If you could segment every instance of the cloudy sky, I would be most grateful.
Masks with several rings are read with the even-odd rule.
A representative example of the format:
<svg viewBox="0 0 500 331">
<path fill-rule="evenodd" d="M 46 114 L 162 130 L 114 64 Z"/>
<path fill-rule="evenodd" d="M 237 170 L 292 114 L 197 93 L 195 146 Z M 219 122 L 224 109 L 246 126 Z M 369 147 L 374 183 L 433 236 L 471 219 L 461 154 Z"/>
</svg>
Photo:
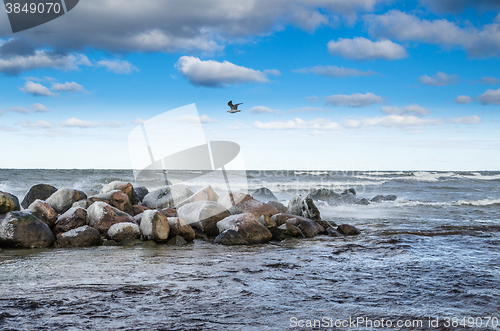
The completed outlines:
<svg viewBox="0 0 500 331">
<path fill-rule="evenodd" d="M 13 34 L 5 12 L 0 11 L 0 110 L 1 168 L 131 168 L 127 136 L 140 122 L 172 109 L 195 102 L 208 140 L 229 140 L 239 143 L 248 169 L 415 170 L 500 170 L 500 2 L 493 0 L 421 0 L 413 1 L 369 0 L 164 0 L 84 0 L 71 11 L 55 20 L 35 28 Z M 241 113 L 227 114 L 229 100 L 240 104 Z"/>
</svg>

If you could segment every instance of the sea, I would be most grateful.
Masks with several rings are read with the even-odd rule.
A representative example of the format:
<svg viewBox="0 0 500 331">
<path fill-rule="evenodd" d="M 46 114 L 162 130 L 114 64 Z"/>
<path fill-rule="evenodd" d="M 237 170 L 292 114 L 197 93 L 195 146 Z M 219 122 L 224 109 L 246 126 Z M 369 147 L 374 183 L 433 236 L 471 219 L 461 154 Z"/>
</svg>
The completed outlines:
<svg viewBox="0 0 500 331">
<path fill-rule="evenodd" d="M 182 248 L 166 245 L 148 246 L 18 250 L 4 248 L 0 255 L 0 330 L 295 330 L 500 330 L 500 172 L 416 171 L 331 171 L 277 170 L 273 171 L 245 171 L 231 189 L 251 191 L 267 186 L 285 206 L 292 197 L 321 187 L 339 192 L 354 187 L 358 198 L 370 199 L 377 195 L 397 195 L 397 200 L 364 205 L 316 203 L 324 220 L 356 226 L 362 233 L 357 236 L 335 237 L 322 236 L 306 239 L 294 238 L 262 245 L 225 247 L 198 239 Z M 14 194 L 21 201 L 31 186 L 42 183 L 79 189 L 90 195 L 98 193 L 105 184 L 117 180 L 135 183 L 132 170 L 37 170 L 1 169 L 0 174 L 0 190 Z M 210 183 L 219 194 L 228 188 L 227 183 L 191 173 L 186 174 L 194 190 Z M 168 175 L 182 181 L 182 174 Z"/>
</svg>

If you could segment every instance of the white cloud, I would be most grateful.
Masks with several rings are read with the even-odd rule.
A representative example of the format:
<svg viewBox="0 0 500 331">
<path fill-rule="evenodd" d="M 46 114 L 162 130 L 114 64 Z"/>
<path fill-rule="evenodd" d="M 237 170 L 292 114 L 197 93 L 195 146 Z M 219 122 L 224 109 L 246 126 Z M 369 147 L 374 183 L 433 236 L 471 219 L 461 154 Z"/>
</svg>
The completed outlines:
<svg viewBox="0 0 500 331">
<path fill-rule="evenodd" d="M 482 94 L 478 97 L 479 101 L 484 105 L 493 104 L 500 104 L 500 89 L 495 90 L 491 89 L 486 90 L 483 94 Z"/>
<path fill-rule="evenodd" d="M 111 121 L 105 121 L 107 122 L 103 122 L 103 125 L 108 127 L 115 128 L 121 127 L 125 126 L 125 124 L 121 122 Z"/>
<path fill-rule="evenodd" d="M 431 77 L 427 75 L 419 76 L 418 80 L 421 84 L 431 86 L 444 86 L 456 84 L 458 83 L 458 78 L 457 74 L 449 75 L 443 72 L 437 72 L 436 74 Z"/>
<path fill-rule="evenodd" d="M 75 82 L 67 82 L 63 84 L 59 83 L 57 83 L 53 84 L 51 88 L 54 91 L 61 91 L 73 93 L 78 92 L 88 92 L 83 87 L 83 86 Z"/>
<path fill-rule="evenodd" d="M 424 116 L 428 114 L 429 114 L 429 109 L 422 107 L 417 104 L 414 103 L 407 106 L 401 107 L 389 106 L 385 106 L 381 107 L 381 111 L 386 114 L 397 115 L 402 115 L 411 114 L 417 116 Z"/>
<path fill-rule="evenodd" d="M 491 77 L 482 77 L 480 81 L 481 84 L 488 85 L 495 85 L 500 84 L 500 80 L 499 78 Z"/>
<path fill-rule="evenodd" d="M 401 128 L 428 125 L 438 125 L 444 122 L 440 119 L 424 119 L 419 117 L 406 115 L 389 115 L 389 116 L 369 118 L 365 118 L 360 120 L 349 119 L 342 122 L 343 125 L 347 128 L 358 128 L 374 126 L 391 127 L 397 127 Z"/>
<path fill-rule="evenodd" d="M 326 104 L 336 106 L 358 107 L 362 107 L 371 105 L 377 103 L 382 103 L 383 101 L 382 97 L 378 96 L 373 93 L 367 93 L 363 94 L 359 93 L 356 93 L 351 95 L 345 95 L 341 94 L 328 96 L 326 99 Z"/>
<path fill-rule="evenodd" d="M 140 118 L 137 118 L 132 121 L 133 124 L 137 124 L 139 125 L 145 122 L 146 121 Z"/>
<path fill-rule="evenodd" d="M 451 119 L 449 121 L 450 123 L 459 124 L 464 124 L 471 125 L 483 123 L 480 117 L 476 115 L 472 115 L 474 116 L 463 117 Z"/>
<path fill-rule="evenodd" d="M 35 96 L 55 96 L 58 95 L 52 92 L 46 87 L 41 84 L 32 82 L 33 81 L 26 81 L 26 82 L 23 88 L 19 88 L 22 92 L 34 95 Z"/>
<path fill-rule="evenodd" d="M 288 112 L 293 113 L 311 112 L 316 111 L 325 111 L 324 109 L 316 107 L 301 107 L 297 108 L 293 108 L 288 110 Z"/>
<path fill-rule="evenodd" d="M 27 122 L 22 122 L 16 123 L 24 128 L 43 129 L 51 128 L 55 126 L 43 120 L 40 120 L 36 122 L 25 121 Z"/>
<path fill-rule="evenodd" d="M 300 73 L 305 74 L 312 73 L 318 75 L 323 75 L 331 77 L 348 77 L 355 76 L 353 77 L 364 76 L 368 76 L 376 74 L 376 72 L 371 70 L 365 71 L 360 70 L 351 68 L 347 68 L 334 66 L 314 66 L 316 67 L 304 68 L 296 70 L 292 70 L 292 72 Z"/>
<path fill-rule="evenodd" d="M 217 123 L 218 121 L 209 117 L 205 115 L 198 116 L 200 117 L 189 115 L 184 115 L 186 116 L 174 117 L 169 119 L 169 121 L 192 124 L 197 123 L 207 124 L 212 123 Z"/>
<path fill-rule="evenodd" d="M 236 121 L 228 125 L 227 129 L 232 130 L 242 130 L 248 128 L 248 126 L 241 122 L 237 121 Z"/>
<path fill-rule="evenodd" d="M 97 122 L 94 122 L 86 121 L 72 117 L 64 121 L 59 124 L 61 127 L 69 127 L 88 128 L 92 128 L 101 126 L 101 124 Z"/>
<path fill-rule="evenodd" d="M 276 109 L 272 109 L 268 107 L 264 106 L 255 106 L 250 109 L 249 112 L 253 114 L 275 114 L 277 115 L 282 113 L 280 110 Z"/>
<path fill-rule="evenodd" d="M 264 123 L 256 120 L 253 124 L 254 128 L 265 130 L 279 130 L 302 129 L 327 130 L 337 130 L 342 129 L 340 125 L 325 118 L 319 118 L 309 121 L 305 121 L 299 118 L 294 118 L 296 119 L 285 121 L 280 121 Z"/>
<path fill-rule="evenodd" d="M 368 59 L 372 60 L 377 59 L 393 60 L 400 59 L 407 57 L 408 55 L 404 47 L 387 39 L 376 41 L 375 42 L 363 37 L 356 37 L 352 39 L 345 39 L 341 38 L 337 41 L 332 40 L 327 43 L 328 50 L 331 55 L 339 55 L 345 58 L 353 60 L 364 60 Z"/>
<path fill-rule="evenodd" d="M 305 97 L 305 101 L 306 100 L 310 102 L 317 102 L 321 99 L 317 96 L 308 96 L 310 97 Z"/>
<path fill-rule="evenodd" d="M 9 111 L 15 112 L 23 114 L 27 114 L 32 113 L 34 112 L 26 108 L 22 107 L 12 107 L 7 109 Z"/>
<path fill-rule="evenodd" d="M 45 106 L 40 103 L 34 103 L 36 104 L 32 104 L 31 108 L 32 108 L 34 112 L 50 112 L 50 110 L 45 107 Z"/>
<path fill-rule="evenodd" d="M 5 125 L 1 123 L 0 124 L 0 131 L 7 132 L 14 132 L 19 131 L 19 129 L 14 127 L 10 127 Z"/>
<path fill-rule="evenodd" d="M 281 72 L 279 70 L 275 69 L 269 69 L 262 71 L 267 75 L 277 76 L 281 76 Z"/>
<path fill-rule="evenodd" d="M 425 6 L 438 13 L 448 12 L 453 13 L 458 13 L 468 8 L 474 8 L 480 12 L 491 10 L 500 11 L 500 3 L 496 0 L 419 0 L 420 4 Z"/>
<path fill-rule="evenodd" d="M 188 79 L 190 83 L 196 86 L 215 87 L 225 87 L 231 84 L 248 83 L 262 83 L 268 81 L 267 75 L 263 72 L 241 66 L 236 65 L 227 61 L 219 62 L 211 60 L 203 61 L 198 58 L 190 56 L 183 56 L 176 62 L 176 69 Z"/>
<path fill-rule="evenodd" d="M 471 102 L 472 100 L 473 99 L 469 96 L 465 95 L 460 95 L 456 97 L 454 101 L 459 104 L 466 104 Z"/>
<path fill-rule="evenodd" d="M 139 71 L 139 69 L 132 65 L 130 62 L 122 60 L 113 60 L 103 59 L 105 60 L 98 61 L 97 64 L 98 66 L 105 67 L 110 71 L 114 73 L 121 74 L 130 74 L 134 71 Z"/>
</svg>

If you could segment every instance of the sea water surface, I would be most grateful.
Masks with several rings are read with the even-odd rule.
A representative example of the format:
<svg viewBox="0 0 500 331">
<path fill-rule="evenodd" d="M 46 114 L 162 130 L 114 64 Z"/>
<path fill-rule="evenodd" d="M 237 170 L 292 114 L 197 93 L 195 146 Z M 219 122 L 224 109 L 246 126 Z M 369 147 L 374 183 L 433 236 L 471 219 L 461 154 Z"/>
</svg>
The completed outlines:
<svg viewBox="0 0 500 331">
<path fill-rule="evenodd" d="M 383 172 L 355 171 L 347 172 L 325 171 L 247 171 L 249 191 L 265 186 L 272 190 L 278 199 L 286 204 L 296 194 L 319 188 L 333 189 L 338 192 L 354 186 L 358 197 L 369 199 L 379 194 L 393 194 L 399 197 L 396 201 L 358 205 L 330 205 L 317 201 L 322 218 L 340 224 L 353 224 L 361 230 L 360 236 L 339 238 L 323 236 L 307 239 L 288 239 L 279 243 L 240 247 L 226 247 L 198 240 L 184 247 L 158 246 L 23 250 L 4 249 L 0 254 L 0 330 L 338 330 L 499 330 L 500 308 L 500 172 Z M 113 180 L 135 181 L 130 170 L 0 170 L 0 190 L 15 194 L 21 200 L 31 186 L 40 183 L 77 188 L 91 195 Z M 211 183 L 217 192 L 225 189 L 224 183 Z M 342 327 L 349 319 L 361 322 Z M 437 318 L 439 325 L 429 324 Z M 387 320 L 394 324 L 388 328 Z"/>
</svg>

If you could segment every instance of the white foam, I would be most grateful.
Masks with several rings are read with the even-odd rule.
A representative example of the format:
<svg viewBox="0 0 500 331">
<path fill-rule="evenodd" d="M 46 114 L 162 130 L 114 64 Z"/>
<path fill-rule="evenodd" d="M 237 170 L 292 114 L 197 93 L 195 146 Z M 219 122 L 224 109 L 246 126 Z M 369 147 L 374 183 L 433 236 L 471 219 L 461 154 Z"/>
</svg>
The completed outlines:
<svg viewBox="0 0 500 331">
<path fill-rule="evenodd" d="M 399 203 L 403 205 L 410 206 L 459 206 L 463 205 L 476 206 L 486 206 L 500 204 L 500 199 L 481 199 L 479 200 L 463 200 L 444 202 L 426 202 L 416 201 L 400 200 Z"/>
<path fill-rule="evenodd" d="M 111 226 L 108 231 L 108 235 L 111 237 L 113 237 L 117 235 L 120 232 L 127 228 L 132 228 L 135 233 L 140 234 L 141 232 L 139 227 L 137 224 L 126 222 L 122 223 L 118 223 Z"/>
</svg>

